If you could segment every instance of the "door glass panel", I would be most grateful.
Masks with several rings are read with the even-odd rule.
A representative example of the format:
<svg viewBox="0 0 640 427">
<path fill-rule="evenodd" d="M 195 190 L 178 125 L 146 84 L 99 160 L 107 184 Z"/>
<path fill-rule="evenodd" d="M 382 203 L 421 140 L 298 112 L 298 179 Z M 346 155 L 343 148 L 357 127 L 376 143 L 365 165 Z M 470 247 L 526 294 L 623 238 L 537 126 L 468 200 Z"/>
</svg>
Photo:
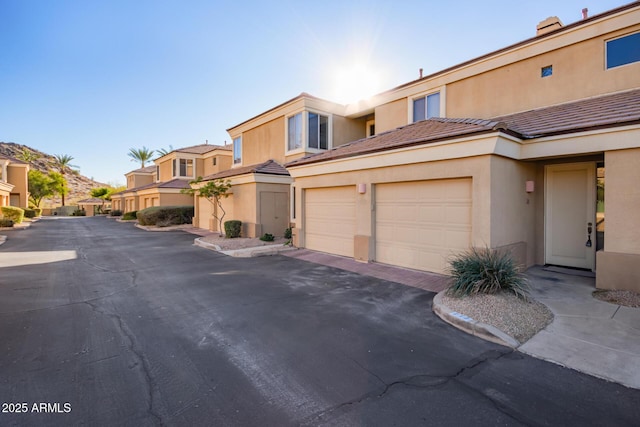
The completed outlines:
<svg viewBox="0 0 640 427">
<path fill-rule="evenodd" d="M 596 172 L 597 180 L 597 193 L 596 198 L 597 202 L 596 209 L 596 250 L 604 250 L 605 222 L 605 170 L 604 163 L 598 163 Z"/>
</svg>

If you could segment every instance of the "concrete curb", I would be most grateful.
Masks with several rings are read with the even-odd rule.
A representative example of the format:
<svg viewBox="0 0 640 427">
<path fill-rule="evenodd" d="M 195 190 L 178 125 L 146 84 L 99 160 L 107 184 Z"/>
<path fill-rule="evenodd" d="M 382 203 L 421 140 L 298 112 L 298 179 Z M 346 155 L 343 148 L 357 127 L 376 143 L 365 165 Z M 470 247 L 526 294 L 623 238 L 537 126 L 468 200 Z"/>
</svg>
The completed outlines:
<svg viewBox="0 0 640 427">
<path fill-rule="evenodd" d="M 521 344 L 514 338 L 495 327 L 475 320 L 469 317 L 454 311 L 442 303 L 442 294 L 447 291 L 443 291 L 434 296 L 432 307 L 433 312 L 444 321 L 461 330 L 470 334 L 489 341 L 515 349 Z"/>
<path fill-rule="evenodd" d="M 4 235 L 0 235 L 0 245 L 4 244 L 6 242 L 7 238 L 8 237 Z"/>
<path fill-rule="evenodd" d="M 268 256 L 275 255 L 280 253 L 297 249 L 296 247 L 286 246 L 280 244 L 274 245 L 270 245 L 247 248 L 231 250 L 222 250 L 220 246 L 203 241 L 203 237 L 194 239 L 194 245 L 207 249 L 216 251 L 229 256 L 243 258 L 248 258 L 262 256 Z"/>
</svg>

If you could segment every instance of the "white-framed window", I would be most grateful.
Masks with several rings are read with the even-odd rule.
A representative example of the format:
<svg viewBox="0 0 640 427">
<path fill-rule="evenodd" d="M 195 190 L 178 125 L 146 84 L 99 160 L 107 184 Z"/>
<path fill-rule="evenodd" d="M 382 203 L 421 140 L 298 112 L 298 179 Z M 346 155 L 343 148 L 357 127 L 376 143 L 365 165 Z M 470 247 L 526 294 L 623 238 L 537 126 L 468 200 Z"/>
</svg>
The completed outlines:
<svg viewBox="0 0 640 427">
<path fill-rule="evenodd" d="M 434 117 L 440 117 L 440 92 L 436 92 L 412 99 L 412 123 Z"/>
<path fill-rule="evenodd" d="M 613 39 L 605 41 L 605 53 L 606 69 L 609 69 L 637 62 L 640 62 L 640 32 L 637 32 Z"/>
<path fill-rule="evenodd" d="M 194 178 L 194 166 L 193 159 L 175 158 L 173 161 L 173 177 L 183 177 Z"/>
<path fill-rule="evenodd" d="M 375 120 L 367 120 L 365 125 L 366 127 L 366 137 L 374 136 L 375 134 Z"/>
<path fill-rule="evenodd" d="M 236 164 L 241 164 L 242 162 L 242 136 L 233 139 L 233 163 Z"/>
<path fill-rule="evenodd" d="M 309 111 L 302 111 L 286 118 L 286 147 L 287 151 L 302 150 L 320 151 L 331 149 L 331 116 L 319 112 Z"/>
<path fill-rule="evenodd" d="M 160 166 L 156 165 L 156 172 L 155 181 L 158 182 L 160 181 Z"/>
</svg>

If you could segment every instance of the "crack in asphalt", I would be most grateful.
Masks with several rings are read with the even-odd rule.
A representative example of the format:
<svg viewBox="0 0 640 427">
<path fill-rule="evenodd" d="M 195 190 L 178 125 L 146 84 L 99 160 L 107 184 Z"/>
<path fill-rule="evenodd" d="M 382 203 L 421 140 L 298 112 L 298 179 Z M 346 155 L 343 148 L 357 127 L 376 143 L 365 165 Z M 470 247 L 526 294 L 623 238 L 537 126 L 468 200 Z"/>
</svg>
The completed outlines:
<svg viewBox="0 0 640 427">
<path fill-rule="evenodd" d="M 365 367 L 353 358 L 349 357 L 357 365 L 380 381 L 384 386 L 382 391 L 374 390 L 349 401 L 338 404 L 318 413 L 311 415 L 302 421 L 300 425 L 305 426 L 317 425 L 320 420 L 347 407 L 359 404 L 371 399 L 378 398 L 383 398 L 394 387 L 399 385 L 422 389 L 434 388 L 442 386 L 451 381 L 457 380 L 460 376 L 469 371 L 473 370 L 490 361 L 496 361 L 507 355 L 514 353 L 514 349 L 504 352 L 496 350 L 491 350 L 484 353 L 475 358 L 452 375 L 441 375 L 419 374 L 399 379 L 389 383 L 385 382 L 382 378 Z M 506 412 L 504 407 L 489 396 L 461 382 L 460 384 L 480 394 L 491 402 L 496 409 L 500 412 L 516 421 L 523 423 L 523 421 L 518 419 L 512 414 Z"/>
<path fill-rule="evenodd" d="M 134 334 L 127 325 L 120 315 L 116 313 L 107 311 L 90 302 L 86 301 L 84 303 L 90 306 L 94 312 L 101 314 L 115 320 L 117 326 L 122 336 L 126 337 L 126 347 L 137 361 L 136 365 L 140 367 L 140 370 L 144 378 L 147 391 L 147 402 L 148 400 L 147 412 L 156 420 L 158 425 L 164 425 L 162 417 L 154 408 L 157 405 L 154 405 L 158 398 L 158 392 L 151 371 L 149 362 L 145 356 L 143 351 L 139 348 Z"/>
</svg>

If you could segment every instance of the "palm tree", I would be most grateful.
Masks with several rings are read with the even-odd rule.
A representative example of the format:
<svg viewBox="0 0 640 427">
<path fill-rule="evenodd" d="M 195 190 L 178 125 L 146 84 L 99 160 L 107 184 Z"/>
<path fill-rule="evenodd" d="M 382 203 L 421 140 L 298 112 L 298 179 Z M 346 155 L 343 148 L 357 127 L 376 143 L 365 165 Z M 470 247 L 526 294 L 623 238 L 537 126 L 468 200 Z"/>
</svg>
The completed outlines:
<svg viewBox="0 0 640 427">
<path fill-rule="evenodd" d="M 54 164 L 59 170 L 62 176 L 62 180 L 64 181 L 64 185 L 66 186 L 66 180 L 64 177 L 66 170 L 71 168 L 75 168 L 79 167 L 70 163 L 74 159 L 71 155 L 66 155 L 54 154 L 54 159 L 55 157 Z M 60 192 L 61 196 L 62 206 L 65 206 L 65 192 Z"/>
<path fill-rule="evenodd" d="M 147 161 L 151 160 L 154 154 L 154 150 L 151 150 L 143 146 L 141 149 L 137 149 L 131 148 L 129 151 L 128 156 L 132 158 L 131 162 L 132 161 L 137 161 L 141 162 L 141 167 L 144 168 Z"/>
<path fill-rule="evenodd" d="M 160 156 L 164 156 L 168 154 L 174 150 L 172 144 L 171 146 L 170 144 L 168 149 L 164 149 L 164 148 L 156 150 L 156 151 Z"/>
<path fill-rule="evenodd" d="M 40 157 L 38 154 L 30 150 L 25 147 L 23 147 L 22 152 L 17 154 L 16 156 L 18 159 L 23 161 L 27 163 L 32 163 Z"/>
</svg>

